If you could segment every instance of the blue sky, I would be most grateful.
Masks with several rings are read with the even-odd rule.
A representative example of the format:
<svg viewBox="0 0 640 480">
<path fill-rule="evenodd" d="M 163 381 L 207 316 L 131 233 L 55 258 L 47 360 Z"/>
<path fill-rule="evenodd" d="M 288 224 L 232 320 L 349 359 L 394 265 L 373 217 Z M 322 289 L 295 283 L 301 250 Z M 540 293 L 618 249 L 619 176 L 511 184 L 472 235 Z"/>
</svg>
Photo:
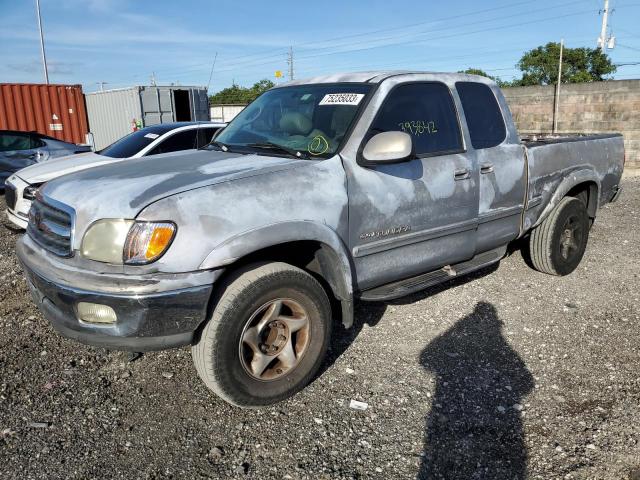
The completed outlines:
<svg viewBox="0 0 640 480">
<path fill-rule="evenodd" d="M 293 45 L 295 76 L 302 77 L 331 72 L 377 69 L 415 69 L 437 71 L 453 71 L 475 66 L 508 80 L 519 72 L 514 67 L 523 51 L 563 37 L 569 47 L 594 46 L 600 30 L 602 0 L 550 0 L 528 1 L 487 0 L 483 2 L 463 0 L 411 2 L 382 0 L 306 2 L 287 0 L 257 2 L 232 0 L 206 1 L 40 0 L 51 83 L 81 83 L 86 91 L 98 90 L 98 82 L 107 82 L 104 88 L 116 88 L 149 83 L 153 71 L 159 84 L 207 85 L 214 56 L 218 53 L 210 89 L 216 91 L 232 84 L 249 85 L 263 78 L 274 79 L 275 70 L 287 71 L 287 51 Z M 43 82 L 34 4 L 33 0 L 0 0 L 0 82 Z M 640 0 L 611 0 L 612 13 L 609 25 L 619 44 L 610 54 L 616 63 L 640 62 Z M 620 67 L 615 78 L 640 78 L 640 65 Z"/>
</svg>

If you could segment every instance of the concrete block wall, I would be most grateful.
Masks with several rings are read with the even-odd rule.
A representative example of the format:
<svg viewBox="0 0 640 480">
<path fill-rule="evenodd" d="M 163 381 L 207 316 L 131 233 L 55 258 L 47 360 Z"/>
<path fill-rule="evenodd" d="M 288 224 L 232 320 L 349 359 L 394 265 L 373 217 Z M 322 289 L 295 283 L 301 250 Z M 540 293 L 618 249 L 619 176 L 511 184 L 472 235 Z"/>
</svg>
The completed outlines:
<svg viewBox="0 0 640 480">
<path fill-rule="evenodd" d="M 618 132 L 624 135 L 627 160 L 625 169 L 640 169 L 640 80 L 620 80 L 614 81 L 561 85 L 558 119 L 558 133 L 599 133 Z M 555 94 L 555 86 L 507 87 L 504 92 L 516 123 L 521 134 L 532 133 L 551 133 L 553 125 L 553 118 Z"/>
</svg>

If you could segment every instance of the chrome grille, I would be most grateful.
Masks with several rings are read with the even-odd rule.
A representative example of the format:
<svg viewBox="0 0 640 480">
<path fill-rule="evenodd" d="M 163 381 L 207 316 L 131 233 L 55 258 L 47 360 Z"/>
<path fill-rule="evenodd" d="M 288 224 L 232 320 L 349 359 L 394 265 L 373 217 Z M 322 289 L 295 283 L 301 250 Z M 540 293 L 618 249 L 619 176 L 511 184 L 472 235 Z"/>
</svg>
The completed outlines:
<svg viewBox="0 0 640 480">
<path fill-rule="evenodd" d="M 72 234 L 72 215 L 60 208 L 55 207 L 45 202 L 38 194 L 36 198 L 33 202 L 29 211 L 29 220 L 27 228 L 28 235 L 39 245 L 53 253 L 59 256 L 71 256 L 72 252 L 71 238 Z"/>
<path fill-rule="evenodd" d="M 7 183 L 5 183 L 5 201 L 7 205 L 7 206 L 10 210 L 14 210 L 16 202 L 16 192 L 15 187 Z"/>
</svg>

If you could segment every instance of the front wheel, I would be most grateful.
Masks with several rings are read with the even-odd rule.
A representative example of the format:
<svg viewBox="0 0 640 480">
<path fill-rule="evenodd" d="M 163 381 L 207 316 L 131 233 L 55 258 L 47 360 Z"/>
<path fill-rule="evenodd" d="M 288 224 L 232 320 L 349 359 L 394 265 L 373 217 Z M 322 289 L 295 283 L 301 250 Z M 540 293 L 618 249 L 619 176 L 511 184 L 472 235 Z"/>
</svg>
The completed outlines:
<svg viewBox="0 0 640 480">
<path fill-rule="evenodd" d="M 331 335 L 331 308 L 326 293 L 318 281 L 305 271 L 286 263 L 269 263 L 249 266 L 235 274 L 227 283 L 209 321 L 205 326 L 198 341 L 191 349 L 197 372 L 208 388 L 228 402 L 241 407 L 254 407 L 272 404 L 292 396 L 310 382 L 322 363 Z"/>
<path fill-rule="evenodd" d="M 564 197 L 545 220 L 532 231 L 529 241 L 529 253 L 534 269 L 544 273 L 562 276 L 570 274 L 577 268 L 584 254 L 587 245 L 590 223 L 585 204 L 579 199 L 571 197 Z"/>
</svg>

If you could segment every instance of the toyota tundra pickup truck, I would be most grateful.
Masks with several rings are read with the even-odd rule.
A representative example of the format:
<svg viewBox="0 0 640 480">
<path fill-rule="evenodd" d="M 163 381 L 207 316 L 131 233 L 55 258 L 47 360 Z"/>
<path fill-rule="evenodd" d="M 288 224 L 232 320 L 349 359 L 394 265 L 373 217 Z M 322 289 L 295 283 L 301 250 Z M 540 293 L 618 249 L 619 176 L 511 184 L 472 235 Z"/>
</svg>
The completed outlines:
<svg viewBox="0 0 640 480">
<path fill-rule="evenodd" d="M 266 406 L 295 394 L 313 379 L 323 360 L 334 324 L 352 327 L 354 300 L 383 301 L 400 297 L 501 261 L 513 241 L 521 239 L 537 271 L 553 275 L 569 275 L 581 261 L 598 208 L 617 199 L 625 160 L 622 135 L 564 136 L 521 140 L 501 90 L 489 79 L 471 75 L 400 72 L 372 72 L 333 75 L 287 83 L 267 91 L 240 113 L 206 148 L 187 153 L 179 152 L 96 167 L 52 180 L 39 189 L 30 210 L 27 232 L 18 242 L 17 251 L 35 301 L 44 315 L 62 335 L 84 343 L 114 349 L 145 351 L 190 345 L 196 370 L 206 385 L 226 401 L 239 406 Z"/>
</svg>

